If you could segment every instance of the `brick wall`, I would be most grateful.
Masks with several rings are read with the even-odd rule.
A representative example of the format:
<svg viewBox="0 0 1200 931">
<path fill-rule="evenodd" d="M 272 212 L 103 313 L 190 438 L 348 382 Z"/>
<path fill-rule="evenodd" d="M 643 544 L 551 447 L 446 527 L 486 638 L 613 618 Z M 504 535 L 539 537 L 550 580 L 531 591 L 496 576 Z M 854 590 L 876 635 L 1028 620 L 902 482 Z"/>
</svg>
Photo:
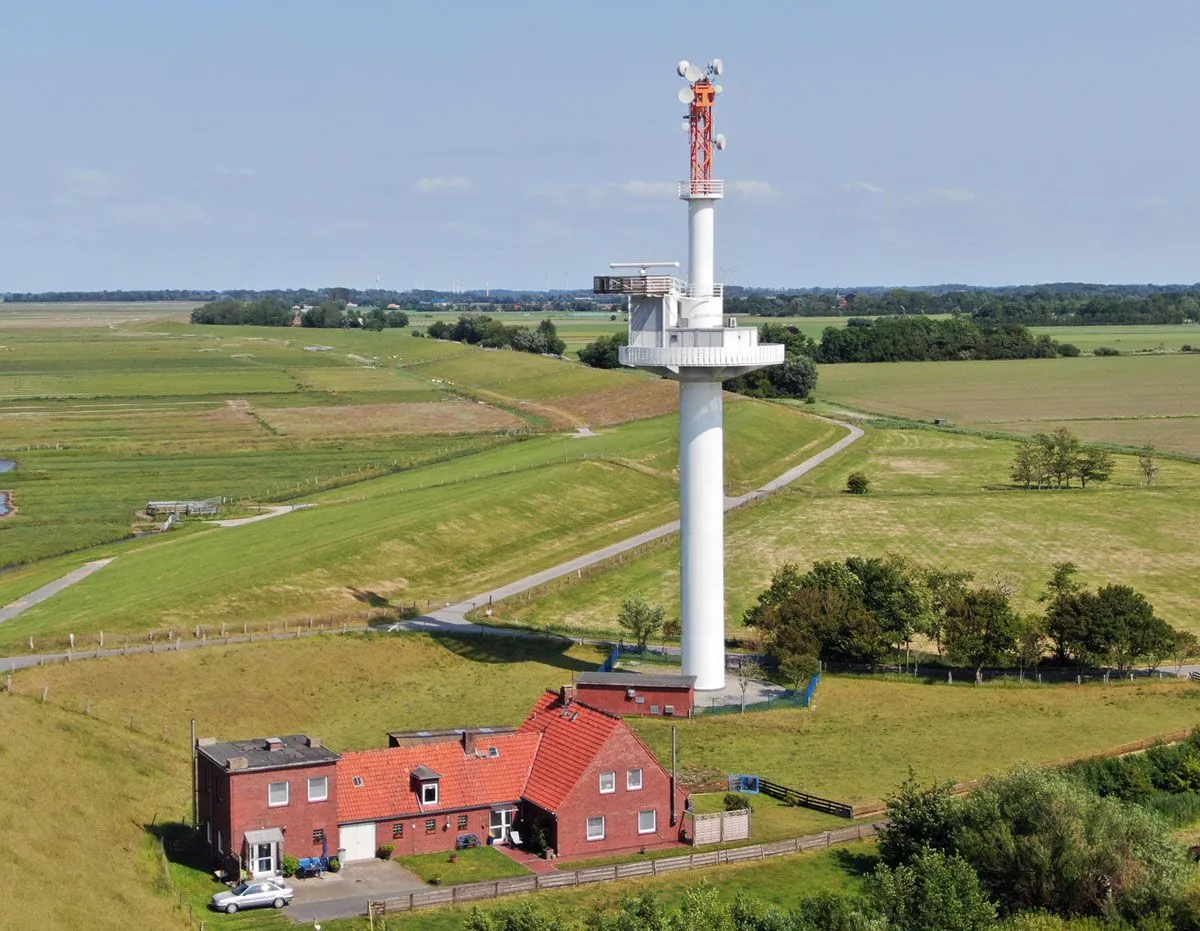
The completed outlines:
<svg viewBox="0 0 1200 931">
<path fill-rule="evenodd" d="M 315 829 L 323 829 L 328 839 L 328 855 L 334 855 L 338 847 L 335 765 L 332 761 L 317 765 L 265 771 L 234 771 L 229 773 L 230 830 L 233 837 L 232 853 L 243 854 L 243 840 L 245 831 L 279 827 L 284 833 L 283 853 L 295 857 L 319 856 L 322 851 L 321 842 L 312 840 Z M 308 802 L 308 778 L 316 776 L 328 776 L 328 795 L 326 801 Z M 268 784 L 281 781 L 289 782 L 289 798 L 286 806 L 271 807 L 268 803 Z"/>
<path fill-rule="evenodd" d="M 394 846 L 394 856 L 411 855 L 454 850 L 458 834 L 471 833 L 477 834 L 482 845 L 487 843 L 492 806 L 465 810 L 436 811 L 421 815 L 376 822 L 376 847 L 390 844 Z M 396 824 L 403 824 L 403 835 L 396 838 L 394 830 Z M 426 821 L 435 821 L 434 832 L 426 832 Z M 466 826 L 459 828 L 459 819 L 467 818 Z M 513 802 L 510 807 L 517 808 L 519 803 Z"/>
<path fill-rule="evenodd" d="M 677 790 L 676 797 L 677 824 L 670 824 L 670 776 L 626 726 L 614 732 L 556 813 L 555 848 L 560 857 L 588 856 L 615 850 L 633 850 L 679 841 L 687 794 Z M 587 841 L 587 818 L 605 816 L 605 837 L 601 840 Z M 653 809 L 656 813 L 656 830 L 642 835 L 638 830 L 638 812 Z M 615 772 L 615 792 L 604 794 L 600 792 L 600 776 L 602 772 Z M 627 773 L 636 768 L 642 769 L 642 789 L 632 790 L 627 789 Z"/>
<path fill-rule="evenodd" d="M 199 835 L 207 850 L 215 867 L 231 869 L 226 861 L 229 853 L 231 832 L 230 821 L 230 797 L 227 773 L 202 755 L 197 760 Z"/>
<path fill-rule="evenodd" d="M 664 714 L 666 705 L 673 705 L 675 717 L 689 717 L 694 703 L 694 691 L 689 689 L 636 687 L 633 698 L 627 697 L 627 687 L 603 685 L 577 685 L 575 690 L 577 699 L 596 708 L 615 714 L 626 716 L 649 715 L 656 706 L 659 714 Z"/>
</svg>

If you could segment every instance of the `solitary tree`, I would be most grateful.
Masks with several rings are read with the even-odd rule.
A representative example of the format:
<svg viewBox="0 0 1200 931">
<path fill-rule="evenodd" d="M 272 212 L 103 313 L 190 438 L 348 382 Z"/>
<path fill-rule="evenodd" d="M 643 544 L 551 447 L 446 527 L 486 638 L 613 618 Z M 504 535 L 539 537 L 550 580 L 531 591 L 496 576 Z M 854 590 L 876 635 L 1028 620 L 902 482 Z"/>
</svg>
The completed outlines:
<svg viewBox="0 0 1200 931">
<path fill-rule="evenodd" d="M 1147 486 L 1152 485 L 1159 470 L 1155 448 L 1151 445 L 1148 445 L 1139 452 L 1138 459 L 1138 465 Z"/>
<path fill-rule="evenodd" d="M 746 701 L 746 693 L 753 682 L 763 679 L 765 675 L 763 668 L 757 661 L 744 656 L 737 669 L 736 678 L 741 695 L 741 711 L 744 712 Z"/>
<path fill-rule="evenodd" d="M 808 654 L 800 654 L 792 653 L 786 655 L 781 659 L 779 667 L 780 672 L 792 685 L 793 691 L 799 693 L 800 683 L 818 674 L 820 670 L 820 662 L 816 657 Z"/>
<path fill-rule="evenodd" d="M 865 495 L 869 489 L 869 480 L 865 473 L 861 471 L 854 471 L 848 477 L 846 483 L 846 489 L 848 493 L 858 495 Z"/>
<path fill-rule="evenodd" d="M 644 652 L 647 643 L 663 626 L 665 613 L 662 606 L 652 605 L 640 596 L 631 596 L 623 600 L 618 618 L 619 625 L 627 631 L 634 640 L 639 652 Z"/>
</svg>

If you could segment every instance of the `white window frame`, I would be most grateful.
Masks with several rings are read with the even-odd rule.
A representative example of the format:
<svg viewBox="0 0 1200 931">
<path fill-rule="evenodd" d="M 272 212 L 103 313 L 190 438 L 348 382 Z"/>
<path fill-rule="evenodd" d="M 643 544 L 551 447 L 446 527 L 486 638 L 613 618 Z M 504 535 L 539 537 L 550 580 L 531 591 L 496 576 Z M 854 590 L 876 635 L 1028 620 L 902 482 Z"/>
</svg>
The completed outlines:
<svg viewBox="0 0 1200 931">
<path fill-rule="evenodd" d="M 643 788 L 644 782 L 644 778 L 643 769 L 639 767 L 627 771 L 627 791 L 639 791 Z M 633 779 L 636 773 L 636 785 Z"/>
<path fill-rule="evenodd" d="M 290 798 L 290 785 L 289 781 L 285 780 L 280 782 L 273 782 L 268 784 L 268 807 L 285 807 L 289 804 Z M 272 801 L 273 789 L 282 785 L 284 788 L 284 797 L 282 801 Z"/>
<path fill-rule="evenodd" d="M 657 833 L 657 818 L 656 809 L 651 809 L 638 812 L 638 819 L 637 826 L 639 835 Z M 649 815 L 653 822 L 650 828 L 647 829 L 643 828 L 642 820 L 643 815 Z"/>
<path fill-rule="evenodd" d="M 320 776 L 316 777 L 309 777 L 307 781 L 307 798 L 309 802 L 320 802 L 328 800 L 328 776 Z M 314 782 L 321 782 L 322 788 L 319 794 L 314 794 Z"/>
<path fill-rule="evenodd" d="M 216 849 L 219 854 L 224 854 L 223 844 L 222 833 L 219 829 L 217 835 L 217 840 Z"/>
<path fill-rule="evenodd" d="M 437 781 L 421 782 L 421 800 L 423 805 L 438 805 L 439 801 L 439 787 Z M 427 798 L 427 791 L 432 788 L 432 798 Z"/>
<path fill-rule="evenodd" d="M 586 837 L 587 841 L 605 840 L 606 828 L 606 820 L 604 815 L 600 816 L 593 816 L 588 818 L 586 824 Z M 599 821 L 599 833 L 594 835 L 592 827 L 594 821 Z"/>
<path fill-rule="evenodd" d="M 616 787 L 615 770 L 608 772 L 601 772 L 599 775 L 599 790 L 600 794 L 612 794 L 616 792 Z M 609 783 L 609 788 L 605 788 L 606 779 Z"/>
</svg>

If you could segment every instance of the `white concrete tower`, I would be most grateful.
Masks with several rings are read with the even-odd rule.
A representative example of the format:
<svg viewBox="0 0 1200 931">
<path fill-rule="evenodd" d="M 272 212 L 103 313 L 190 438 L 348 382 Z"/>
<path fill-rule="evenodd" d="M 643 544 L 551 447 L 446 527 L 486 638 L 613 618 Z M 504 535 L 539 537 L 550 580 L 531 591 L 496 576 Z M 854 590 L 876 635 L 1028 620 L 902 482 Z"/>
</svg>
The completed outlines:
<svg viewBox="0 0 1200 931">
<path fill-rule="evenodd" d="M 615 262 L 612 268 L 637 268 L 638 275 L 596 277 L 595 292 L 629 296 L 629 345 L 619 351 L 621 364 L 657 372 L 680 382 L 680 446 L 682 673 L 696 676 L 697 690 L 720 690 L 725 684 L 723 424 L 722 381 L 784 361 L 783 345 L 759 345 L 757 328 L 740 326 L 723 315 L 723 285 L 714 281 L 714 206 L 723 197 L 723 181 L 712 179 L 712 150 L 724 148 L 724 137 L 713 135 L 713 103 L 723 89 L 712 80 L 724 70 L 719 58 L 705 68 L 680 61 L 677 72 L 688 81 L 678 98 L 689 107 L 690 179 L 679 184 L 679 195 L 689 206 L 688 281 L 669 276 L 648 274 L 652 268 L 679 267 L 677 262 Z"/>
</svg>

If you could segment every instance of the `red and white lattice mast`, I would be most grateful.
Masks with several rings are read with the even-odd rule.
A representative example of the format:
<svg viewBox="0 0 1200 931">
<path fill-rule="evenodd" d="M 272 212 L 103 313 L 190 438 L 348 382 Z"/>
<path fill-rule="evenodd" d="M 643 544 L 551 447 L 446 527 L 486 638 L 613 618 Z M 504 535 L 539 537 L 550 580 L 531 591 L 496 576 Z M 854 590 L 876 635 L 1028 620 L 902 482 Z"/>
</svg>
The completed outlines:
<svg viewBox="0 0 1200 931">
<path fill-rule="evenodd" d="M 713 107 L 722 88 L 712 80 L 724 70 L 719 58 L 703 68 L 682 60 L 677 71 L 689 84 L 679 92 L 679 100 L 689 106 L 690 177 L 679 185 L 679 197 L 689 204 L 688 280 L 648 273 L 653 268 L 678 267 L 678 262 L 614 262 L 613 268 L 638 268 L 638 275 L 596 277 L 594 288 L 597 293 L 629 295 L 629 345 L 620 349 L 621 364 L 655 371 L 680 382 L 680 465 L 682 673 L 696 676 L 697 690 L 721 689 L 725 682 L 725 652 L 723 513 L 724 506 L 722 381 L 784 361 L 783 345 L 759 345 L 757 328 L 738 326 L 723 316 L 723 285 L 714 281 L 714 206 L 723 196 L 724 181 L 712 179 L 713 154 L 724 147 L 724 137 L 713 134 Z"/>
</svg>

